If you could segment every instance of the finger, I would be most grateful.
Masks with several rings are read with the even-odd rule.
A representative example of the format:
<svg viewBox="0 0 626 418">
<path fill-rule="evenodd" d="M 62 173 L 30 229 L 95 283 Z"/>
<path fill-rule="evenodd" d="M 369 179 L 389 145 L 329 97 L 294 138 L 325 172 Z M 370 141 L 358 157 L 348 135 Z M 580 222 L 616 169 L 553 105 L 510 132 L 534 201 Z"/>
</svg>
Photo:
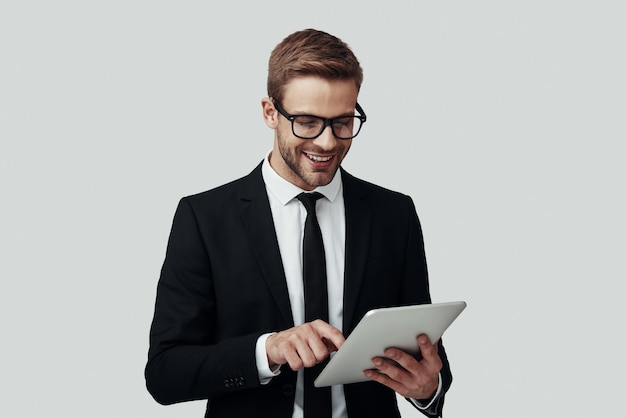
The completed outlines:
<svg viewBox="0 0 626 418">
<path fill-rule="evenodd" d="M 266 348 L 272 360 L 277 364 L 282 364 L 287 363 L 294 370 L 298 370 L 305 366 L 309 367 L 317 363 L 315 356 L 309 347 L 308 338 L 305 330 L 294 328 L 288 330 L 278 333 L 268 339 L 266 343 Z"/>
<path fill-rule="evenodd" d="M 410 378 L 410 374 L 408 370 L 404 365 L 400 363 L 400 353 L 405 354 L 396 349 L 388 349 L 385 354 L 388 358 L 376 357 L 372 361 L 379 371 L 386 375 L 394 381 L 403 382 Z M 408 362 L 402 360 L 405 364 Z M 390 356 L 389 354 L 394 354 Z"/>
<path fill-rule="evenodd" d="M 330 353 L 336 352 L 338 349 L 333 342 L 325 338 L 322 339 L 322 340 L 324 344 L 325 344 L 328 351 Z"/>
<path fill-rule="evenodd" d="M 338 329 L 321 320 L 317 320 L 310 323 L 305 323 L 301 325 L 272 335 L 266 341 L 266 351 L 271 362 L 278 364 L 288 363 L 292 370 L 298 370 L 304 367 L 311 367 L 326 359 L 332 352 L 337 350 L 343 343 L 346 340 Z"/>
<path fill-rule="evenodd" d="M 306 323 L 296 328 L 294 337 L 297 341 L 296 349 L 305 367 L 311 367 L 323 361 L 329 356 L 331 351 L 328 345 L 325 341 L 324 335 L 332 335 L 336 329 L 323 321 L 318 320 L 311 323 Z M 332 342 L 330 345 L 333 346 Z"/>
<path fill-rule="evenodd" d="M 432 372 L 439 372 L 443 366 L 441 359 L 438 352 L 438 343 L 431 344 L 430 339 L 425 335 L 419 335 L 418 338 L 418 342 L 422 356 L 422 361 L 420 361 L 420 364 Z"/>
<path fill-rule="evenodd" d="M 283 357 L 291 369 L 295 371 L 304 367 L 304 363 L 306 360 L 306 354 L 302 348 L 302 343 L 298 335 L 291 332 L 286 332 L 282 339 L 276 346 L 276 350 L 279 356 Z"/>
<path fill-rule="evenodd" d="M 418 336 L 417 340 L 419 345 L 422 356 L 425 359 L 431 359 L 438 356 L 436 345 L 432 344 L 428 336 L 424 334 Z"/>
<path fill-rule="evenodd" d="M 390 388 L 402 396 L 417 399 L 427 399 L 436 389 L 438 382 L 438 373 L 431 376 L 427 369 L 421 366 L 414 357 L 411 363 L 417 365 L 419 372 L 417 373 L 397 366 L 384 358 L 376 357 L 371 361 L 379 370 L 369 370 L 365 372 L 365 376 Z M 392 349 L 400 352 L 402 350 Z"/>
<path fill-rule="evenodd" d="M 398 366 L 406 370 L 411 370 L 420 365 L 419 364 L 415 357 L 399 349 L 395 348 L 389 348 L 384 352 L 385 356 Z"/>
<path fill-rule="evenodd" d="M 341 346 L 345 340 L 345 338 L 341 332 L 336 328 L 322 321 L 311 324 L 314 332 L 310 337 L 309 345 L 315 356 L 318 363 L 323 361 L 329 357 L 331 353 L 337 351 L 339 346 Z"/>
<path fill-rule="evenodd" d="M 396 348 L 390 348 L 385 351 L 385 355 L 393 362 L 397 363 L 397 367 L 393 363 L 388 365 L 383 364 L 381 371 L 388 375 L 393 379 L 401 383 L 408 388 L 413 387 L 421 382 L 426 382 L 432 380 L 438 374 L 442 367 L 442 363 L 435 349 L 434 357 L 429 356 L 419 361 L 412 355 Z"/>
<path fill-rule="evenodd" d="M 404 386 L 399 382 L 393 379 L 382 371 L 375 370 L 369 369 L 371 370 L 365 370 L 364 373 L 365 377 L 377 382 L 390 388 L 396 392 L 401 394 L 405 392 Z M 380 368 L 383 364 L 376 365 L 376 359 L 374 359 L 373 362 L 376 367 L 380 370 Z"/>
<path fill-rule="evenodd" d="M 338 350 L 342 346 L 345 341 L 345 337 L 340 330 L 325 322 L 320 320 L 313 321 L 311 324 L 322 339 L 326 340 L 325 343 L 327 347 L 332 348 L 330 352 Z"/>
<path fill-rule="evenodd" d="M 284 356 L 286 360 L 286 362 L 293 371 L 297 371 L 304 367 L 304 363 L 297 352 L 295 351 L 289 351 L 284 353 Z"/>
<path fill-rule="evenodd" d="M 310 367 L 326 359 L 330 354 L 333 350 L 334 346 L 332 343 L 328 344 L 326 339 L 322 338 L 318 335 L 314 335 L 308 342 L 307 348 L 309 349 L 313 357 L 313 364 L 306 364 L 307 367 Z"/>
</svg>

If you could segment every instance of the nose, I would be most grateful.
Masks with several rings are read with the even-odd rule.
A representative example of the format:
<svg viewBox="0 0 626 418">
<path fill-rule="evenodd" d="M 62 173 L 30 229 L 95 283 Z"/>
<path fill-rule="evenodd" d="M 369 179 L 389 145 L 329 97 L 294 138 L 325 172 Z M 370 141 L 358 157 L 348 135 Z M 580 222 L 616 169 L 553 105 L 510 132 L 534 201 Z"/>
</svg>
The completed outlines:
<svg viewBox="0 0 626 418">
<path fill-rule="evenodd" d="M 334 135 L 331 125 L 327 125 L 324 129 L 322 133 L 316 138 L 313 141 L 315 144 L 325 150 L 330 150 L 334 149 L 336 145 L 337 139 Z"/>
</svg>

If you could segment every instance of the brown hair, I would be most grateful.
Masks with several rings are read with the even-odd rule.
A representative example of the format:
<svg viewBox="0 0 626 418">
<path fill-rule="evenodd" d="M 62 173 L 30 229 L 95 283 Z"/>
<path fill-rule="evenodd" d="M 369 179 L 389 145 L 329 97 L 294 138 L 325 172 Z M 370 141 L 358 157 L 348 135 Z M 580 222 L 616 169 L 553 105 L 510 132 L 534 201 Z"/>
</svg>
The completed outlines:
<svg viewBox="0 0 626 418">
<path fill-rule="evenodd" d="M 325 32 L 312 29 L 306 29 L 292 34 L 288 36 L 274 48 L 269 59 L 267 89 L 269 96 L 281 102 L 284 86 L 295 77 L 312 75 L 327 79 L 353 79 L 359 90 L 363 79 L 363 72 L 358 60 L 347 44 L 338 38 Z"/>
</svg>

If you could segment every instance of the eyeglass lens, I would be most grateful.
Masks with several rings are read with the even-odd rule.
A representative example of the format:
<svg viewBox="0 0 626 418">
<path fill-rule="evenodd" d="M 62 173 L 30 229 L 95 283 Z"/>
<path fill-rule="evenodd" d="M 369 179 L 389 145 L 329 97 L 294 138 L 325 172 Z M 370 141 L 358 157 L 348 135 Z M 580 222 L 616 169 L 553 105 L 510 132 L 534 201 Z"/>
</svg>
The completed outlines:
<svg viewBox="0 0 626 418">
<path fill-rule="evenodd" d="M 294 134 L 299 137 L 306 138 L 313 138 L 319 136 L 325 128 L 326 126 L 323 119 L 312 116 L 295 116 L 292 123 Z M 346 139 L 353 138 L 360 131 L 361 125 L 361 119 L 355 116 L 340 117 L 342 118 L 333 119 L 331 126 L 333 133 L 337 138 Z"/>
</svg>

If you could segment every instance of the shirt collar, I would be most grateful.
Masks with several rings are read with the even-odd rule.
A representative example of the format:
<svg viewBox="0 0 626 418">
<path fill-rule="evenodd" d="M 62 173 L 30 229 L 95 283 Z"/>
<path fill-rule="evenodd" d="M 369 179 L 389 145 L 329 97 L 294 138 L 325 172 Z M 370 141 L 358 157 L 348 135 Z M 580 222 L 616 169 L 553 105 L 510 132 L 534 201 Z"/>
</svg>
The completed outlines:
<svg viewBox="0 0 626 418">
<path fill-rule="evenodd" d="M 266 156 L 263 162 L 262 169 L 262 173 L 263 179 L 269 191 L 279 200 L 282 205 L 286 205 L 299 194 L 306 191 L 298 187 L 281 177 L 270 165 L 269 161 L 270 151 Z M 320 193 L 331 202 L 334 202 L 342 188 L 342 180 L 339 169 L 337 171 L 329 184 L 317 187 L 314 191 Z"/>
</svg>

